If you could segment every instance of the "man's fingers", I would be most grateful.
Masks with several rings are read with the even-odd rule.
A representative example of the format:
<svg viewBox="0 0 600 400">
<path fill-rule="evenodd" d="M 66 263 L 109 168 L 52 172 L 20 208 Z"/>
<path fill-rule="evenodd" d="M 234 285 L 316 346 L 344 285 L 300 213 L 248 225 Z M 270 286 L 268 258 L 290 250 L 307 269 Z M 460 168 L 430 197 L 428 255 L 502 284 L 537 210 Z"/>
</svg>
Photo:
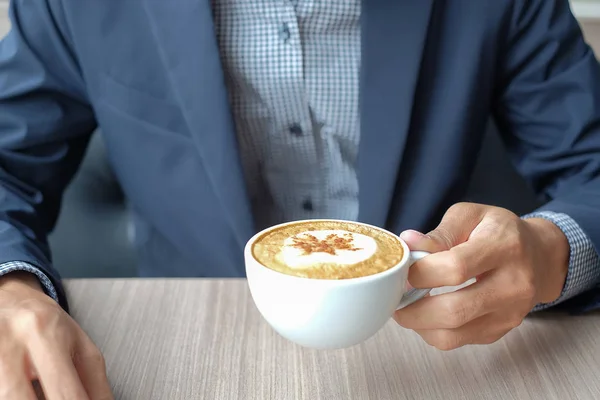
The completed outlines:
<svg viewBox="0 0 600 400">
<path fill-rule="evenodd" d="M 447 250 L 468 240 L 472 232 L 483 219 L 488 208 L 478 204 L 464 203 L 458 203 L 449 208 L 445 214 L 437 227 L 426 235 L 410 230 L 402 232 L 400 236 L 408 245 L 411 250 L 427 251 L 433 253 Z"/>
<path fill-rule="evenodd" d="M 435 288 L 449 286 L 458 286 L 491 270 L 498 267 L 498 263 L 504 260 L 498 259 L 497 254 L 492 245 L 481 239 L 473 240 L 456 246 L 449 250 L 436 253 L 427 256 L 418 261 L 410 268 L 408 279 L 412 286 L 418 288 Z"/>
<path fill-rule="evenodd" d="M 66 400 L 75 399 L 88 400 L 89 398 L 82 384 L 79 376 L 72 361 L 70 349 L 54 341 L 48 340 L 41 336 L 37 335 L 33 339 L 29 341 L 29 348 L 32 362 L 38 374 L 39 380 L 45 394 L 46 400 Z"/>
<path fill-rule="evenodd" d="M 511 330 L 515 328 L 523 321 L 517 314 L 515 317 L 507 318 L 503 315 L 498 315 L 494 312 L 480 317 L 472 321 L 468 324 L 456 329 L 415 330 L 427 343 L 441 350 L 447 351 L 471 344 L 490 344 L 495 342 L 504 336 Z"/>
<path fill-rule="evenodd" d="M 394 318 L 400 325 L 408 329 L 419 330 L 444 329 L 456 329 L 473 321 L 484 315 L 505 307 L 513 293 L 508 291 L 504 292 L 499 284 L 500 278 L 492 275 L 484 279 L 457 291 L 435 296 L 430 296 L 412 304 L 396 312 Z"/>
<path fill-rule="evenodd" d="M 420 232 L 412 230 L 407 230 L 400 233 L 400 238 L 405 241 L 410 249 L 414 251 L 424 251 L 434 253 L 448 249 L 446 247 L 432 238 Z"/>
<path fill-rule="evenodd" d="M 106 368 L 104 358 L 102 354 L 87 335 L 81 330 L 80 335 L 78 339 L 78 343 L 74 357 L 74 363 L 82 383 L 91 400 L 112 400 L 113 398 L 109 382 L 106 373 Z"/>
<path fill-rule="evenodd" d="M 26 367 L 26 355 L 19 348 L 15 347 L 11 349 L 7 348 L 0 349 L 0 400 L 18 399 L 29 400 L 36 400 L 36 396 L 33 390 L 31 382 L 27 376 Z"/>
<path fill-rule="evenodd" d="M 489 210 L 489 207 L 483 206 L 479 204 L 467 203 L 457 203 L 448 209 L 438 226 L 427 235 L 441 246 L 444 251 L 468 240 L 471 233 L 483 219 L 485 215 Z"/>
</svg>

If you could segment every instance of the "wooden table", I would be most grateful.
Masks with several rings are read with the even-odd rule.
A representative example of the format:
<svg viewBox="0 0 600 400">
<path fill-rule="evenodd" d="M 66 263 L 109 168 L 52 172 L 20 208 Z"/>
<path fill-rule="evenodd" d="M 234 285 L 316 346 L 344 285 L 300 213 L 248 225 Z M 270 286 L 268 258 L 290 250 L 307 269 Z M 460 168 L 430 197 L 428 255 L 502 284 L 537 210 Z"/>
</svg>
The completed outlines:
<svg viewBox="0 0 600 400">
<path fill-rule="evenodd" d="M 273 400 L 302 399 L 312 400 L 455 399 L 600 399 L 600 314 L 577 317 L 547 314 L 531 318 L 501 341 L 489 346 L 473 346 L 450 352 L 442 352 L 427 346 L 415 333 L 400 328 L 391 322 L 377 335 L 360 346 L 338 351 L 318 351 L 301 348 L 279 337 L 262 319 L 252 303 L 245 280 L 136 280 L 74 280 L 66 282 L 73 314 L 105 354 L 109 376 L 117 399 L 211 399 Z"/>
</svg>

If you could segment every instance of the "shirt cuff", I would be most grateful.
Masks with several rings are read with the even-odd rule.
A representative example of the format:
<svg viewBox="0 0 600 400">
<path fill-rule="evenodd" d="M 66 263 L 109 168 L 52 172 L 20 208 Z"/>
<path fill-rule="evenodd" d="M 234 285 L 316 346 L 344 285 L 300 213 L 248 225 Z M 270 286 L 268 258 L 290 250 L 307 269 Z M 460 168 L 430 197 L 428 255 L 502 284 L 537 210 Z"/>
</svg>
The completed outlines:
<svg viewBox="0 0 600 400">
<path fill-rule="evenodd" d="M 44 273 L 38 268 L 26 262 L 18 261 L 5 262 L 7 263 L 0 264 L 0 276 L 3 276 L 9 273 L 14 272 L 20 271 L 32 273 L 39 279 L 42 286 L 47 295 L 48 295 L 58 302 L 58 297 L 56 289 L 50 280 L 45 273 Z"/>
<path fill-rule="evenodd" d="M 547 211 L 540 211 L 529 214 L 522 217 L 523 219 L 534 218 L 542 218 L 552 222 L 566 235 L 570 248 L 569 263 L 567 275 L 561 295 L 558 299 L 550 303 L 538 304 L 532 311 L 537 311 L 551 307 L 582 293 L 595 287 L 600 280 L 600 259 L 595 249 L 593 244 L 586 234 L 574 220 L 566 214 Z"/>
</svg>

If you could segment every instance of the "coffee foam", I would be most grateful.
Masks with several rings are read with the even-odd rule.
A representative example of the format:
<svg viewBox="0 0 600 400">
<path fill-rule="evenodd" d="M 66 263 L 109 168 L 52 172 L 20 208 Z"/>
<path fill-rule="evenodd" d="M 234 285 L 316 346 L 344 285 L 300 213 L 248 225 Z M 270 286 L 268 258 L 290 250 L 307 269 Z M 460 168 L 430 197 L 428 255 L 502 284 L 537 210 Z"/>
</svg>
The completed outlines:
<svg viewBox="0 0 600 400">
<path fill-rule="evenodd" d="M 293 269 L 304 269 L 313 268 L 325 264 L 335 264 L 341 266 L 350 266 L 367 260 L 373 256 L 377 250 L 377 242 L 372 238 L 362 234 L 343 230 L 316 230 L 303 232 L 285 239 L 280 253 L 278 257 L 282 264 Z"/>
<path fill-rule="evenodd" d="M 380 273 L 395 266 L 402 260 L 404 252 L 403 247 L 397 236 L 378 228 L 351 222 L 330 220 L 315 220 L 313 221 L 300 221 L 276 227 L 266 231 L 256 238 L 251 248 L 253 257 L 266 267 L 285 274 L 301 277 L 317 279 L 348 279 Z"/>
</svg>

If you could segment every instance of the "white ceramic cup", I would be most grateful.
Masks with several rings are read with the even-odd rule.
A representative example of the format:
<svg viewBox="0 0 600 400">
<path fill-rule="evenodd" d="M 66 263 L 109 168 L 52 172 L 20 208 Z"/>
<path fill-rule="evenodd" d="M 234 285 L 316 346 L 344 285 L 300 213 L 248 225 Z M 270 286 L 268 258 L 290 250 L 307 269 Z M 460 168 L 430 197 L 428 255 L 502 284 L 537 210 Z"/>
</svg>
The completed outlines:
<svg viewBox="0 0 600 400">
<path fill-rule="evenodd" d="M 395 311 L 420 299 L 429 293 L 430 289 L 413 289 L 406 291 L 409 266 L 430 253 L 424 252 L 411 252 L 405 242 L 396 235 L 374 226 L 347 221 L 336 221 L 362 225 L 385 232 L 396 238 L 403 248 L 403 258 L 397 265 L 380 273 L 357 278 L 334 280 L 312 279 L 288 275 L 269 269 L 256 260 L 252 253 L 252 246 L 257 239 L 269 231 L 297 223 L 308 224 L 327 220 L 306 220 L 277 225 L 260 232 L 250 239 L 245 247 L 245 264 L 248 283 L 251 294 L 258 310 L 275 331 L 285 338 L 302 346 L 321 349 L 331 349 L 347 347 L 361 343 L 379 331 L 391 317 Z"/>
</svg>

